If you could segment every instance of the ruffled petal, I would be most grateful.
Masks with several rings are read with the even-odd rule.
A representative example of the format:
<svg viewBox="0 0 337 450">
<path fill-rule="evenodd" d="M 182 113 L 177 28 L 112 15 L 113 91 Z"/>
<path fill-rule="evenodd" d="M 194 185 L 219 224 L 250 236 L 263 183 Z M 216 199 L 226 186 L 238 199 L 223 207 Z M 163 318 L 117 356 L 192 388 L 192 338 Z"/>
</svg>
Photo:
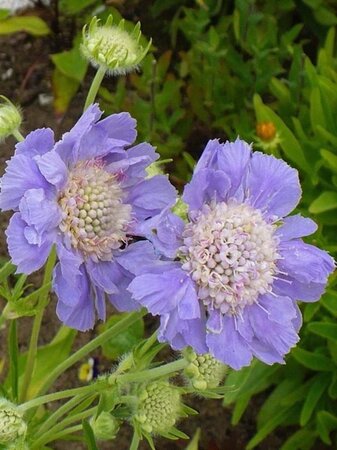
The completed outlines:
<svg viewBox="0 0 337 450">
<path fill-rule="evenodd" d="M 245 366 L 248 366 L 251 362 L 253 354 L 248 344 L 242 337 L 235 327 L 234 318 L 229 316 L 223 316 L 223 326 L 221 332 L 217 334 L 208 332 L 206 336 L 206 341 L 210 353 L 217 359 L 228 365 L 234 369 L 238 370 Z"/>
<path fill-rule="evenodd" d="M 42 155 L 46 153 L 52 149 L 54 145 L 54 133 L 51 129 L 47 128 L 42 128 L 33 131 L 27 135 L 24 141 L 20 142 L 16 144 L 16 148 L 15 155 L 22 154 L 31 157 L 38 155 Z"/>
<path fill-rule="evenodd" d="M 190 315 L 198 314 L 197 308 L 198 302 L 197 295 L 189 277 L 182 269 L 174 269 L 160 274 L 146 274 L 136 277 L 131 283 L 128 289 L 131 293 L 134 299 L 149 310 L 153 315 L 163 314 L 167 313 L 178 307 L 179 303 L 183 301 L 183 305 L 179 309 L 179 313 L 186 314 L 189 306 L 191 310 Z"/>
<path fill-rule="evenodd" d="M 140 241 L 129 244 L 126 248 L 115 253 L 115 259 L 121 267 L 122 267 L 131 274 L 135 275 L 139 275 L 147 271 L 148 268 L 154 265 L 158 258 L 155 253 L 153 247 L 150 242 L 144 241 Z"/>
<path fill-rule="evenodd" d="M 34 227 L 40 236 L 47 232 L 54 232 L 54 236 L 56 237 L 56 228 L 60 222 L 62 217 L 61 211 L 56 201 L 53 201 L 46 198 L 45 191 L 42 189 L 31 189 L 26 191 L 20 202 L 19 207 L 22 219 L 30 226 Z"/>
<path fill-rule="evenodd" d="M 92 128 L 94 124 L 98 121 L 102 114 L 97 104 L 94 104 L 89 106 L 71 130 L 63 135 L 62 140 L 57 143 L 54 148 L 68 167 L 73 164 L 78 160 L 78 153 L 81 143 L 81 138 Z"/>
<path fill-rule="evenodd" d="M 89 275 L 91 280 L 96 286 L 104 291 L 108 294 L 114 294 L 119 292 L 119 290 L 112 279 L 111 275 L 114 271 L 114 267 L 113 267 L 116 263 L 113 261 L 105 261 L 93 262 L 90 258 L 86 262 L 87 271 Z"/>
<path fill-rule="evenodd" d="M 69 283 L 76 283 L 77 277 L 81 275 L 80 268 L 83 262 L 82 256 L 77 252 L 72 249 L 68 249 L 60 240 L 56 244 L 57 253 L 59 261 L 60 268 L 63 277 L 68 279 Z"/>
<path fill-rule="evenodd" d="M 56 151 L 53 150 L 41 156 L 35 156 L 34 160 L 35 160 L 40 171 L 47 181 L 53 185 L 58 189 L 64 188 L 67 182 L 68 178 L 68 172 L 67 168 L 65 164 L 59 155 Z"/>
<path fill-rule="evenodd" d="M 281 240 L 285 240 L 285 241 L 293 239 L 299 238 L 313 234 L 317 230 L 317 226 L 315 222 L 309 218 L 304 218 L 299 214 L 287 217 L 283 220 L 283 224 L 276 230 L 275 235 Z"/>
<path fill-rule="evenodd" d="M 15 213 L 10 220 L 9 225 L 6 231 L 9 255 L 10 254 L 12 261 L 17 267 L 17 272 L 20 273 L 30 274 L 43 266 L 47 259 L 52 247 L 53 242 L 47 239 L 43 240 L 40 244 L 41 245 L 31 244 L 27 241 L 26 235 L 27 229 L 30 229 L 22 219 L 20 213 Z"/>
<path fill-rule="evenodd" d="M 130 114 L 126 112 L 121 112 L 123 113 L 113 114 L 100 121 L 94 128 L 101 130 L 106 134 L 108 138 L 120 142 L 120 145 L 124 146 L 132 144 L 136 138 L 137 134 L 136 128 L 137 122 Z"/>
<path fill-rule="evenodd" d="M 56 311 L 59 318 L 65 325 L 78 330 L 83 331 L 93 328 L 95 321 L 95 310 L 94 299 L 90 292 L 90 285 L 88 277 L 83 264 L 80 268 L 80 272 L 76 279 L 69 280 L 62 272 L 59 264 L 57 264 L 54 270 L 53 285 L 54 290 L 58 298 L 57 310 Z"/>
<path fill-rule="evenodd" d="M 229 178 L 223 171 L 210 169 L 202 169 L 193 175 L 191 182 L 186 185 L 183 194 L 183 199 L 189 206 L 189 210 L 192 211 L 200 210 L 204 203 L 209 203 L 214 200 L 218 202 L 225 201 L 227 198 L 231 183 Z"/>
<path fill-rule="evenodd" d="M 265 155 L 259 152 L 254 152 L 249 165 L 246 177 L 245 184 L 247 202 L 255 208 L 260 209 L 266 218 L 278 218 L 286 216 L 293 210 L 300 200 L 301 194 L 301 189 L 297 171 L 289 166 L 283 161 L 269 155 Z"/>
<path fill-rule="evenodd" d="M 116 264 L 114 265 L 110 275 L 113 282 L 118 287 L 118 291 L 116 294 L 112 294 L 108 295 L 108 299 L 117 310 L 122 312 L 127 311 L 131 311 L 140 309 L 141 305 L 132 298 L 132 295 L 127 289 L 133 279 L 134 279 L 134 275 L 129 272 L 124 268 L 118 264 L 118 258 L 115 258 Z"/>
<path fill-rule="evenodd" d="M 238 200 L 243 200 L 243 190 L 242 181 L 248 166 L 252 153 L 251 146 L 244 141 L 237 138 L 235 142 L 226 142 L 221 145 L 217 139 L 209 141 L 195 168 L 194 173 L 206 168 L 215 170 L 219 170 L 226 174 L 230 180 L 230 187 L 227 193 L 228 198 L 235 198 Z"/>
<path fill-rule="evenodd" d="M 42 188 L 47 192 L 51 192 L 52 187 L 43 176 L 39 170 L 34 159 L 33 161 L 29 155 L 19 154 L 11 158 L 7 166 L 6 171 L 1 180 L 0 207 L 3 211 L 12 209 L 17 210 L 20 201 L 26 191 L 30 189 L 35 189 Z"/>
<path fill-rule="evenodd" d="M 156 250 L 163 255 L 169 258 L 175 258 L 177 251 L 182 244 L 182 235 L 185 225 L 183 220 L 171 212 L 169 207 L 154 217 L 143 222 L 137 223 L 135 225 L 132 229 L 132 234 L 144 237 L 153 243 Z"/>
<path fill-rule="evenodd" d="M 138 221 L 144 220 L 160 213 L 165 207 L 173 205 L 176 200 L 176 190 L 170 183 L 167 177 L 163 175 L 158 175 L 145 180 L 137 184 L 131 188 L 126 202 L 132 205 L 133 211 Z"/>
</svg>

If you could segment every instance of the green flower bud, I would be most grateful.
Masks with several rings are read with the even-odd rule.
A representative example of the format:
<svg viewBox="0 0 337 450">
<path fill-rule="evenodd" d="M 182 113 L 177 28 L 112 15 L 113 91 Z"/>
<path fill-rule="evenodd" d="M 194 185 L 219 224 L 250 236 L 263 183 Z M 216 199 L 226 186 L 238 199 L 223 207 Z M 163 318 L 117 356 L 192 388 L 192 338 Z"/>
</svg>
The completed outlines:
<svg viewBox="0 0 337 450">
<path fill-rule="evenodd" d="M 150 48 L 151 42 L 144 48 L 139 43 L 141 38 L 140 23 L 136 25 L 131 33 L 124 30 L 124 20 L 121 20 L 118 25 L 113 25 L 113 17 L 110 15 L 104 25 L 100 25 L 98 17 L 93 18 L 89 26 L 83 27 L 83 37 L 81 47 L 83 55 L 96 67 L 105 67 L 110 74 L 117 75 L 124 74 L 129 72 L 135 70 Z"/>
<path fill-rule="evenodd" d="M 93 417 L 90 421 L 90 424 L 93 430 L 95 437 L 99 440 L 103 441 L 107 440 L 111 440 L 115 438 L 119 430 L 119 423 L 117 419 L 113 417 L 109 412 L 103 412 L 96 418 Z"/>
<path fill-rule="evenodd" d="M 149 433 L 159 434 L 163 432 L 167 432 L 170 428 L 174 426 L 180 415 L 182 407 L 179 390 L 165 381 L 156 381 L 158 382 L 153 382 L 143 387 L 138 396 L 138 406 L 133 418 L 139 423 L 141 429 Z"/>
<path fill-rule="evenodd" d="M 219 361 L 215 359 L 212 355 L 208 354 L 197 355 L 192 349 L 188 348 L 184 353 L 185 358 L 191 363 L 184 369 L 184 374 L 190 381 L 193 387 L 198 390 L 205 390 L 218 387 L 223 380 L 227 371 L 227 367 Z"/>
<path fill-rule="evenodd" d="M 15 442 L 13 441 L 22 440 L 26 434 L 27 426 L 23 419 L 23 415 L 18 407 L 4 398 L 0 398 L 0 444 L 9 444 Z"/>
<path fill-rule="evenodd" d="M 22 122 L 22 118 L 19 109 L 14 106 L 6 97 L 0 95 L 0 99 L 3 101 L 0 104 L 0 140 L 4 139 L 10 135 L 14 132 L 18 130 Z"/>
</svg>

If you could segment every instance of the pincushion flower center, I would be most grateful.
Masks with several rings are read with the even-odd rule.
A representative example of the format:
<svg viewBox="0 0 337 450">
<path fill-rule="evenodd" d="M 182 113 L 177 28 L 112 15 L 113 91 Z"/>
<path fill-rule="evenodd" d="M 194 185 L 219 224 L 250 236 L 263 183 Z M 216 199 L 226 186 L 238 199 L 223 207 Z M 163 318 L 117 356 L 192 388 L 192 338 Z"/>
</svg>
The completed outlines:
<svg viewBox="0 0 337 450">
<path fill-rule="evenodd" d="M 60 227 L 73 247 L 83 252 L 85 257 L 90 257 L 94 260 L 111 260 L 113 250 L 118 248 L 127 241 L 127 227 L 131 220 L 131 206 L 123 203 L 123 192 L 115 175 L 104 170 L 104 164 L 100 161 L 92 160 L 78 163 L 70 173 L 67 185 L 59 199 L 59 204 L 63 212 L 63 218 Z"/>
<path fill-rule="evenodd" d="M 187 224 L 183 233 L 184 243 L 180 250 L 180 256 L 183 261 L 183 269 L 189 272 L 197 285 L 199 297 L 208 308 L 217 309 L 224 314 L 239 314 L 243 307 L 257 301 L 258 296 L 270 292 L 276 270 L 277 252 L 277 239 L 273 236 L 276 226 L 265 221 L 259 211 L 246 204 L 228 203 L 223 202 L 209 205 L 205 204 L 195 221 Z"/>
</svg>

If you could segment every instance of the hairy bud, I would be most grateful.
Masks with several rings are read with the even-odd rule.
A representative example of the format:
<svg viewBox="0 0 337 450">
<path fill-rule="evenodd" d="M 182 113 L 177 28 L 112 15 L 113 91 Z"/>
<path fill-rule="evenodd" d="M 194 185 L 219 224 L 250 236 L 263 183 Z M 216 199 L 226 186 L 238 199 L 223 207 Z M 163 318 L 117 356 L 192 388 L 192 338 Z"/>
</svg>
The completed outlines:
<svg viewBox="0 0 337 450">
<path fill-rule="evenodd" d="M 190 363 L 184 371 L 185 376 L 189 379 L 194 388 L 198 390 L 204 390 L 218 387 L 224 378 L 226 373 L 227 368 L 224 364 L 217 360 L 210 354 L 197 355 L 192 349 L 187 349 L 185 352 L 185 357 Z"/>
<path fill-rule="evenodd" d="M 22 417 L 22 414 L 18 407 L 4 398 L 0 399 L 0 444 L 8 444 L 12 443 L 17 440 L 22 440 L 26 434 L 27 426 Z"/>
</svg>

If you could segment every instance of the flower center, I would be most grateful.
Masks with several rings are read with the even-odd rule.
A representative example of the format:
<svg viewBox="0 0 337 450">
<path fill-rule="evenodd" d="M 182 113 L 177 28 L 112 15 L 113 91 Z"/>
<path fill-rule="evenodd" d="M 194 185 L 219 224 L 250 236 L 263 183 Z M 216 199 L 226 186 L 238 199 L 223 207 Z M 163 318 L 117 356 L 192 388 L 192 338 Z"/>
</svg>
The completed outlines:
<svg viewBox="0 0 337 450">
<path fill-rule="evenodd" d="M 96 260 L 111 260 L 113 250 L 118 248 L 127 241 L 126 231 L 131 219 L 131 206 L 122 203 L 123 193 L 116 176 L 105 171 L 102 162 L 95 160 L 78 163 L 70 174 L 67 186 L 59 199 L 59 204 L 63 212 L 63 219 L 60 225 L 61 231 L 65 233 L 73 247 L 82 251 L 85 257 L 90 257 Z"/>
<path fill-rule="evenodd" d="M 183 269 L 189 272 L 198 287 L 198 294 L 205 306 L 218 309 L 224 314 L 239 314 L 245 305 L 254 303 L 260 295 L 269 292 L 276 271 L 277 249 L 277 241 L 273 235 L 276 226 L 266 222 L 259 211 L 245 204 L 223 203 L 205 205 L 195 221 L 187 224 L 184 231 L 184 244 L 180 251 L 180 257 L 184 262 Z"/>
</svg>

